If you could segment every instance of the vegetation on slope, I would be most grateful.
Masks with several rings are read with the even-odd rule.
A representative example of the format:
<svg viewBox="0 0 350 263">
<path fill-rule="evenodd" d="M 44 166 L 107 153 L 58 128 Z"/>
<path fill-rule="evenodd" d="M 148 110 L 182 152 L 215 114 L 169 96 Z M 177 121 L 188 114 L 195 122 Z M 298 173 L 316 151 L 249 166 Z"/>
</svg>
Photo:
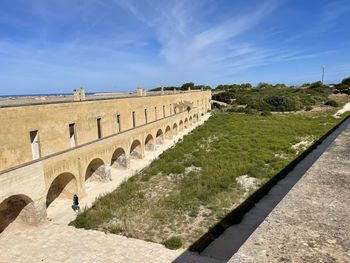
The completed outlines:
<svg viewBox="0 0 350 263">
<path fill-rule="evenodd" d="M 229 103 L 234 106 L 232 109 L 238 110 L 240 109 L 239 105 L 244 105 L 244 108 L 250 110 L 280 112 L 288 111 L 309 110 L 316 106 L 324 105 L 328 101 L 328 97 L 331 92 L 326 88 L 309 89 L 299 88 L 262 88 L 260 89 L 238 90 L 231 90 L 213 95 L 213 99 Z"/>
<path fill-rule="evenodd" d="M 228 112 L 219 112 L 215 114 L 204 124 L 189 134 L 178 144 L 164 153 L 146 169 L 122 184 L 119 188 L 94 202 L 93 206 L 80 214 L 72 224 L 79 228 L 94 229 L 124 235 L 166 244 L 174 248 L 178 247 L 180 242 L 187 246 L 194 242 L 213 225 L 244 200 L 254 190 L 278 172 L 314 141 L 318 139 L 341 120 L 331 117 L 335 110 L 329 110 L 325 112 L 306 112 L 302 114 L 276 114 L 268 116 L 250 115 Z"/>
</svg>

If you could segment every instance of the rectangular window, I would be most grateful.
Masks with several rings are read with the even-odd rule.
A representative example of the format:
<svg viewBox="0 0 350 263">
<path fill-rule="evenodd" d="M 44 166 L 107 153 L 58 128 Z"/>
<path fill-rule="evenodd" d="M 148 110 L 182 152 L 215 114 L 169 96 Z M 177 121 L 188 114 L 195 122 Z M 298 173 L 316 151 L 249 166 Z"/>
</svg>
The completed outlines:
<svg viewBox="0 0 350 263">
<path fill-rule="evenodd" d="M 33 160 L 39 159 L 40 157 L 40 153 L 39 136 L 37 129 L 36 131 L 31 131 L 30 134 L 31 146 L 32 150 L 32 154 Z"/>
<path fill-rule="evenodd" d="M 165 118 L 165 106 L 163 104 L 163 118 Z"/>
<path fill-rule="evenodd" d="M 101 121 L 101 118 L 98 118 L 97 121 L 97 127 L 98 139 L 101 139 L 102 137 Z"/>
<path fill-rule="evenodd" d="M 132 112 L 132 117 L 133 125 L 134 129 L 136 127 L 135 116 L 135 112 Z"/>
<path fill-rule="evenodd" d="M 145 123 L 147 124 L 148 123 L 147 114 L 147 109 L 144 109 L 145 119 Z"/>
<path fill-rule="evenodd" d="M 120 114 L 117 114 L 117 124 L 118 132 L 121 132 L 121 125 Z"/>
<path fill-rule="evenodd" d="M 73 124 L 69 124 L 69 131 L 70 143 L 70 147 L 75 147 L 76 145 L 75 127 L 75 126 L 74 122 Z"/>
<path fill-rule="evenodd" d="M 155 107 L 155 120 L 157 120 L 157 107 Z"/>
</svg>

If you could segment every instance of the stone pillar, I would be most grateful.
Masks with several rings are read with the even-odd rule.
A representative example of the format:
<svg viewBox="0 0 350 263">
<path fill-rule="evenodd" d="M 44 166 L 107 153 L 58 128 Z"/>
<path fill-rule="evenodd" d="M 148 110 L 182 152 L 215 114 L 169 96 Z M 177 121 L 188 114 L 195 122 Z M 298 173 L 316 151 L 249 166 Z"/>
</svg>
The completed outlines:
<svg viewBox="0 0 350 263">
<path fill-rule="evenodd" d="M 188 92 L 191 92 L 191 87 L 188 87 Z"/>
<path fill-rule="evenodd" d="M 38 225 L 43 223 L 46 222 L 47 217 L 46 202 L 46 197 L 43 198 L 39 200 L 34 201 L 34 205 L 36 213 L 37 223 Z"/>
<path fill-rule="evenodd" d="M 46 198 L 43 198 L 30 203 L 29 203 L 24 207 L 20 213 L 17 218 L 18 221 L 25 224 L 37 226 L 45 222 L 47 217 L 46 206 Z"/>
<path fill-rule="evenodd" d="M 146 89 L 143 89 L 143 96 L 147 96 L 147 92 Z"/>
<path fill-rule="evenodd" d="M 164 89 L 165 88 L 161 87 L 161 95 L 164 95 Z"/>
<path fill-rule="evenodd" d="M 176 88 L 173 89 L 173 94 L 176 94 Z"/>
<path fill-rule="evenodd" d="M 86 100 L 85 89 L 82 87 L 81 87 L 79 92 L 80 98 L 81 101 L 85 101 Z"/>
<path fill-rule="evenodd" d="M 129 154 L 125 154 L 125 165 L 126 169 L 129 169 L 130 167 L 130 155 Z"/>
<path fill-rule="evenodd" d="M 142 96 L 143 94 L 143 89 L 139 87 L 137 89 L 137 96 Z"/>
<path fill-rule="evenodd" d="M 80 101 L 80 97 L 79 90 L 78 89 L 74 89 L 73 96 L 73 100 L 76 101 Z"/>
</svg>

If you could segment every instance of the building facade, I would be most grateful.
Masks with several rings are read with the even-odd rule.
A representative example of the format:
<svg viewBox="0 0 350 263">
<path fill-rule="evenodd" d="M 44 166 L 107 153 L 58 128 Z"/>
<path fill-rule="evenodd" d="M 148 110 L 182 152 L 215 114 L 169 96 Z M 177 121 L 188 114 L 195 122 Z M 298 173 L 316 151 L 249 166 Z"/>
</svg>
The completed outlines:
<svg viewBox="0 0 350 263">
<path fill-rule="evenodd" d="M 48 103 L 8 106 L 0 108 L 0 119 L 2 126 L 0 141 L 0 233 L 14 220 L 30 224 L 39 224 L 46 220 L 46 210 L 58 196 L 65 196 L 69 199 L 76 192 L 81 196 L 88 194 L 85 188 L 87 180 L 107 180 L 110 176 L 111 167 L 118 169 L 130 168 L 130 159 L 142 159 L 148 151 L 152 151 L 157 143 L 162 143 L 164 139 L 170 139 L 175 134 L 195 122 L 210 109 L 211 91 L 188 91 L 186 92 L 148 96 L 144 94 L 140 96 L 94 100 L 70 101 Z"/>
</svg>

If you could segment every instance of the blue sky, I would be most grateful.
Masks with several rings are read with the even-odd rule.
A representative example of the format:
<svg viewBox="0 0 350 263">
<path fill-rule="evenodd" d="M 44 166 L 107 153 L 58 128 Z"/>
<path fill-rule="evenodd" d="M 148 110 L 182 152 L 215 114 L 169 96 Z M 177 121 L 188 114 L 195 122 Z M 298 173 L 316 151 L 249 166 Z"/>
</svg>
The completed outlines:
<svg viewBox="0 0 350 263">
<path fill-rule="evenodd" d="M 77 87 L 84 86 L 88 92 L 97 91 L 124 91 L 133 90 L 138 86 L 149 88 L 161 86 L 180 85 L 185 82 L 192 81 L 196 83 L 215 86 L 219 84 L 250 82 L 254 84 L 261 82 L 296 84 L 320 80 L 321 65 L 326 65 L 326 82 L 338 82 L 344 77 L 350 75 L 350 0 L 190 0 L 29 0 L 0 0 L 0 95 L 13 94 L 53 93 L 70 92 Z"/>
</svg>

